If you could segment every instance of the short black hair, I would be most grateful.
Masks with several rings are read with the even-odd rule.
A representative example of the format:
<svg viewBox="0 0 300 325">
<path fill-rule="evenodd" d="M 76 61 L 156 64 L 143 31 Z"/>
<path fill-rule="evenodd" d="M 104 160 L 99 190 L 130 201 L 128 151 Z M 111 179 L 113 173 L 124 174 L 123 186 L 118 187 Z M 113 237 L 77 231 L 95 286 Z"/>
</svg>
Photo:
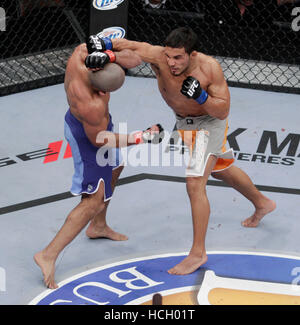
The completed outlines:
<svg viewBox="0 0 300 325">
<path fill-rule="evenodd" d="M 187 27 L 179 27 L 174 30 L 169 34 L 165 40 L 164 45 L 173 48 L 180 48 L 184 47 L 186 52 L 189 54 L 193 51 L 196 50 L 197 52 L 198 44 L 198 38 L 194 31 L 191 28 Z"/>
</svg>

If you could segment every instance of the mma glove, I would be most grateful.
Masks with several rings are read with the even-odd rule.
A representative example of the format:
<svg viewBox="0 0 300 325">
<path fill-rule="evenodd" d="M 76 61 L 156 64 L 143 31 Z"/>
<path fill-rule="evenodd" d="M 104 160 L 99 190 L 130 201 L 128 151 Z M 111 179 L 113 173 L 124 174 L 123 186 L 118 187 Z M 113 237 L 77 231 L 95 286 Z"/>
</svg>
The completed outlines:
<svg viewBox="0 0 300 325">
<path fill-rule="evenodd" d="M 88 53 L 91 54 L 96 51 L 98 51 L 102 52 L 108 50 L 112 50 L 112 43 L 111 39 L 107 37 L 101 38 L 100 36 L 96 35 L 92 35 L 88 37 L 87 45 Z"/>
<path fill-rule="evenodd" d="M 183 82 L 181 90 L 181 93 L 188 98 L 196 100 L 199 104 L 203 104 L 207 101 L 208 96 L 207 92 L 201 88 L 200 83 L 197 79 L 191 76 L 188 76 Z"/>
<path fill-rule="evenodd" d="M 88 55 L 85 60 L 85 64 L 87 68 L 92 69 L 103 69 L 106 64 L 111 62 L 115 62 L 116 58 L 114 53 L 112 51 L 108 50 L 104 52 L 100 52 L 96 51 Z"/>
<path fill-rule="evenodd" d="M 139 144 L 148 143 L 157 144 L 161 142 L 163 140 L 164 136 L 164 131 L 163 127 L 159 124 L 157 124 L 153 126 L 148 128 L 147 130 L 135 132 L 134 135 L 135 144 Z"/>
</svg>

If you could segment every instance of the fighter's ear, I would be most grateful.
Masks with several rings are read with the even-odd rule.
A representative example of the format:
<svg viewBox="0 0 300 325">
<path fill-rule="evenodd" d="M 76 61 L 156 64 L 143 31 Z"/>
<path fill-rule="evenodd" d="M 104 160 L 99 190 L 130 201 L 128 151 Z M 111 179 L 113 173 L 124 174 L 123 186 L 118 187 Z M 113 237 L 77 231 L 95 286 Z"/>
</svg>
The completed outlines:
<svg viewBox="0 0 300 325">
<path fill-rule="evenodd" d="M 196 52 L 195 50 L 191 52 L 190 56 L 192 57 L 196 57 L 197 55 L 197 50 Z"/>
</svg>

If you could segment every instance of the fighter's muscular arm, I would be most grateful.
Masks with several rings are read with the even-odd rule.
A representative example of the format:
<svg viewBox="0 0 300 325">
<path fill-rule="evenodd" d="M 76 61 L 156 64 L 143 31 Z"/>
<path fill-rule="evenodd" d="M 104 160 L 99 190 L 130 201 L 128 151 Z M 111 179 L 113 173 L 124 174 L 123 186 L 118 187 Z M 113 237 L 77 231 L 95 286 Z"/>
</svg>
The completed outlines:
<svg viewBox="0 0 300 325">
<path fill-rule="evenodd" d="M 158 61 L 161 56 L 162 47 L 158 46 L 155 46 L 145 42 L 142 42 L 132 41 L 122 38 L 118 39 L 113 39 L 112 42 L 113 50 L 118 52 L 123 50 L 128 49 L 139 55 L 139 56 L 142 60 L 142 61 L 156 65 L 157 65 L 159 61 Z"/>
<path fill-rule="evenodd" d="M 141 64 L 142 62 L 142 61 L 139 55 L 128 49 L 125 49 L 119 52 L 115 52 L 116 60 L 116 62 L 124 68 L 129 69 L 133 68 Z"/>
<path fill-rule="evenodd" d="M 68 63 L 66 72 L 65 85 L 69 103 L 72 108 L 72 113 L 82 124 L 89 141 L 96 147 L 100 147 L 104 145 L 108 147 L 123 147 L 146 142 L 152 142 L 151 138 L 161 130 L 159 125 L 155 125 L 149 128 L 151 131 L 138 132 L 130 134 L 121 134 L 110 132 L 105 130 L 107 125 L 107 98 L 102 97 L 108 95 L 102 94 L 92 90 L 89 85 L 88 74 L 88 70 L 85 65 L 85 59 L 88 54 L 85 43 L 76 48 Z M 117 53 L 116 58 L 117 62 L 124 67 L 130 68 L 140 64 L 141 60 L 139 56 L 129 50 L 125 50 Z"/>
<path fill-rule="evenodd" d="M 215 59 L 211 58 L 206 61 L 201 63 L 201 69 L 209 79 L 209 83 L 207 87 L 206 91 L 202 89 L 200 84 L 197 79 L 197 75 L 189 76 L 183 83 L 181 91 L 185 96 L 199 103 L 199 112 L 203 112 L 203 109 L 211 116 L 222 120 L 227 118 L 229 113 L 230 105 L 230 95 L 226 81 L 223 75 L 223 72 L 220 65 Z"/>
<path fill-rule="evenodd" d="M 81 100 L 78 105 L 79 105 L 79 110 L 81 114 L 81 119 L 85 133 L 89 140 L 94 146 L 99 147 L 105 146 L 111 148 L 120 148 L 152 141 L 156 137 L 163 131 L 160 125 L 155 125 L 145 131 L 141 131 L 128 134 L 122 134 L 111 132 L 106 130 L 107 120 L 105 113 L 106 109 L 105 105 L 103 101 L 96 98 L 92 98 L 90 97 L 85 100 Z M 105 122 L 103 125 L 103 120 Z"/>
<path fill-rule="evenodd" d="M 80 120 L 83 126 L 85 133 L 89 140 L 94 146 L 99 147 L 105 146 L 112 148 L 118 148 L 125 147 L 137 144 L 135 134 L 120 134 L 105 130 L 108 122 L 106 114 L 106 104 L 101 98 L 102 95 L 95 94 L 91 95 L 85 98 L 83 97 L 80 98 L 78 104 L 78 110 L 80 113 Z"/>
<path fill-rule="evenodd" d="M 211 83 L 209 85 L 207 91 L 208 95 L 208 99 L 202 106 L 207 112 L 211 116 L 221 119 L 226 119 L 228 116 L 230 108 L 230 93 L 228 89 L 227 83 L 224 77 L 223 72 L 221 67 L 217 61 L 213 60 L 210 64 Z"/>
</svg>

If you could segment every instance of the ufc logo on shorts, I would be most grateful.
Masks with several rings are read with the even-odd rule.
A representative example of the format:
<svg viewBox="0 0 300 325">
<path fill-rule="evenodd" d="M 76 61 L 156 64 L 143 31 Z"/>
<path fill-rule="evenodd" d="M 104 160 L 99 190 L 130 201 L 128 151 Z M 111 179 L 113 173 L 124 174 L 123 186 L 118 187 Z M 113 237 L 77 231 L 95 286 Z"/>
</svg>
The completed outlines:
<svg viewBox="0 0 300 325">
<path fill-rule="evenodd" d="M 188 95 L 192 97 L 194 95 L 195 91 L 195 89 L 197 89 L 199 85 L 199 84 L 195 79 L 187 92 L 188 94 Z"/>
<path fill-rule="evenodd" d="M 6 31 L 6 14 L 5 10 L 1 7 L 0 8 L 0 31 Z"/>
<path fill-rule="evenodd" d="M 6 291 L 6 273 L 3 267 L 2 269 L 0 266 L 0 292 L 2 291 Z"/>
</svg>

